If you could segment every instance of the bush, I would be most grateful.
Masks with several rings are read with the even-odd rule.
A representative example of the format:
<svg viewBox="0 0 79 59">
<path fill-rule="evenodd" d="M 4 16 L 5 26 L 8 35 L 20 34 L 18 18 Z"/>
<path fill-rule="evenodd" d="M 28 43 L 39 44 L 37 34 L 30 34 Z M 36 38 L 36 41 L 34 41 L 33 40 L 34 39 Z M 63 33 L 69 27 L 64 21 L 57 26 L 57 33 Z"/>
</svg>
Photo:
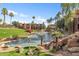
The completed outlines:
<svg viewBox="0 0 79 59">
<path fill-rule="evenodd" d="M 52 36 L 54 36 L 58 38 L 62 37 L 63 35 L 64 34 L 59 31 L 54 31 L 52 34 Z"/>
<path fill-rule="evenodd" d="M 25 49 L 29 49 L 29 46 L 25 47 L 23 48 Z M 34 46 L 30 46 L 30 48 L 37 48 Z"/>
<path fill-rule="evenodd" d="M 37 56 L 38 54 L 38 49 L 34 46 L 30 46 L 30 48 L 32 51 L 33 55 Z M 26 55 L 28 56 L 29 54 L 28 55 L 29 51 L 29 45 L 28 47 L 24 47 L 25 51 L 24 50 L 25 54 Z"/>
<path fill-rule="evenodd" d="M 55 53 L 56 51 L 56 49 L 50 49 L 50 52 Z"/>
<path fill-rule="evenodd" d="M 33 46 L 30 46 L 30 48 L 32 51 L 33 55 L 31 56 L 38 56 L 40 52 L 39 49 Z M 26 56 L 27 54 L 28 56 L 29 51 L 29 47 L 24 47 L 25 51 L 24 50 Z"/>
<path fill-rule="evenodd" d="M 40 50 L 37 48 L 36 47 L 33 51 L 33 55 L 37 56 L 38 55 L 40 54 Z"/>
</svg>

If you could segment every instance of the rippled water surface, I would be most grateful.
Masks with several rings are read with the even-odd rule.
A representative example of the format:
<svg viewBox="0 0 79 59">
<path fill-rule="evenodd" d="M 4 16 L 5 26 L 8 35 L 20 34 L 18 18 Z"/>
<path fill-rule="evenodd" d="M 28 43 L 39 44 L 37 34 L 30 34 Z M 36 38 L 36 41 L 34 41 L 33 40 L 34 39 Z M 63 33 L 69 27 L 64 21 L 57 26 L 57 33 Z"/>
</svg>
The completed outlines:
<svg viewBox="0 0 79 59">
<path fill-rule="evenodd" d="M 40 44 L 41 38 L 39 35 L 35 34 L 34 35 L 33 34 L 31 38 L 21 38 L 16 40 L 17 41 L 12 41 L 5 44 L 12 46 L 20 45 L 24 47 L 27 46 L 31 45 L 32 46 L 38 46 L 36 45 Z M 51 41 L 53 39 L 50 33 L 46 32 L 42 33 L 43 35 L 43 42 L 45 43 Z M 30 39 L 30 43 L 29 44 L 29 39 Z"/>
</svg>

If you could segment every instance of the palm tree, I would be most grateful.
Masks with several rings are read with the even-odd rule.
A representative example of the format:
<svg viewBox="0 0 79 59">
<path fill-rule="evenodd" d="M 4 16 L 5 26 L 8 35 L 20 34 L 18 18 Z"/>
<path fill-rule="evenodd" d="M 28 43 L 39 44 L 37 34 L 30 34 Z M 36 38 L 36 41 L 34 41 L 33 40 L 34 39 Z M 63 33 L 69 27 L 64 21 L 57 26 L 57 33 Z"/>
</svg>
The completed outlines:
<svg viewBox="0 0 79 59">
<path fill-rule="evenodd" d="M 46 27 L 44 21 L 42 24 L 42 29 L 45 29 Z"/>
<path fill-rule="evenodd" d="M 75 10 L 79 8 L 79 3 L 62 3 L 61 5 L 62 9 L 62 13 L 63 11 L 66 15 L 68 11 L 69 14 L 69 11 Z"/>
<path fill-rule="evenodd" d="M 35 16 L 32 16 L 33 21 L 31 22 L 34 22 Z"/>
<path fill-rule="evenodd" d="M 70 9 L 71 5 L 70 3 L 61 3 L 62 13 L 63 15 L 67 15 Z"/>
<path fill-rule="evenodd" d="M 13 16 L 15 15 L 11 12 L 12 13 L 9 13 L 10 18 L 11 16 L 10 23 L 11 24 L 12 17 L 15 17 Z"/>
<path fill-rule="evenodd" d="M 62 10 L 62 14 L 66 16 L 63 16 L 63 17 L 65 21 L 65 29 L 68 29 L 69 33 L 70 32 L 72 31 L 69 29 L 73 28 L 73 16 L 75 15 L 74 10 L 76 10 L 76 5 L 78 4 L 70 3 L 63 3 L 62 5 L 61 3 Z"/>
<path fill-rule="evenodd" d="M 51 21 L 52 23 L 53 18 L 51 17 L 48 19 L 47 20 L 48 25 L 50 25 Z"/>
<path fill-rule="evenodd" d="M 2 19 L 0 19 L 0 24 L 2 21 Z"/>
<path fill-rule="evenodd" d="M 47 31 L 50 32 L 51 32 L 50 25 L 51 21 L 52 23 L 53 18 L 51 16 L 48 20 L 47 18 L 48 27 L 47 25 Z"/>
<path fill-rule="evenodd" d="M 55 21 L 56 23 L 56 21 L 61 19 L 61 15 L 62 15 L 60 11 L 59 11 L 56 15 L 54 19 Z"/>
<path fill-rule="evenodd" d="M 58 20 L 54 23 L 56 24 L 56 28 L 64 30 L 64 22 L 63 18 L 60 20 Z"/>
<path fill-rule="evenodd" d="M 35 16 L 32 16 L 32 20 L 33 19 L 31 24 L 30 27 L 30 31 L 32 28 L 32 26 L 34 23 Z"/>
<path fill-rule="evenodd" d="M 3 24 L 4 26 L 5 22 L 5 16 L 8 15 L 8 12 L 6 8 L 3 8 L 2 11 L 1 15 L 2 13 L 4 17 Z"/>
</svg>

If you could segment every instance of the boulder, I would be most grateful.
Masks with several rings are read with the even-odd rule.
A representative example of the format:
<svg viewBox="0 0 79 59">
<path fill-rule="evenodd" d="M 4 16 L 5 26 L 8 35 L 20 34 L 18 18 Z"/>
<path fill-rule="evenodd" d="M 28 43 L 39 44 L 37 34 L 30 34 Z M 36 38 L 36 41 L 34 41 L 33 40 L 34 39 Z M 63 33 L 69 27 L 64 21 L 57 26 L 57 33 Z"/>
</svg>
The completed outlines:
<svg viewBox="0 0 79 59">
<path fill-rule="evenodd" d="M 70 47 L 79 47 L 79 38 L 77 37 L 72 37 L 72 39 L 69 39 L 67 43 L 67 46 Z"/>
<path fill-rule="evenodd" d="M 51 41 L 50 43 L 46 45 L 46 48 L 50 48 L 48 49 L 53 48 L 57 46 L 59 49 L 59 47 L 63 47 L 64 48 L 65 46 L 65 49 L 75 47 L 79 47 L 79 32 L 77 32 L 68 36 L 57 40 L 57 43 L 56 40 Z"/>
<path fill-rule="evenodd" d="M 67 49 L 71 52 L 79 52 L 79 47 L 71 47 L 73 48 L 69 48 Z"/>
<path fill-rule="evenodd" d="M 59 46 L 66 45 L 67 44 L 68 38 L 64 38 L 62 39 L 58 39 L 57 45 L 58 44 Z"/>
<path fill-rule="evenodd" d="M 61 46 L 74 47 L 79 47 L 79 32 L 77 32 L 64 38 L 58 40 L 58 45 Z"/>
</svg>

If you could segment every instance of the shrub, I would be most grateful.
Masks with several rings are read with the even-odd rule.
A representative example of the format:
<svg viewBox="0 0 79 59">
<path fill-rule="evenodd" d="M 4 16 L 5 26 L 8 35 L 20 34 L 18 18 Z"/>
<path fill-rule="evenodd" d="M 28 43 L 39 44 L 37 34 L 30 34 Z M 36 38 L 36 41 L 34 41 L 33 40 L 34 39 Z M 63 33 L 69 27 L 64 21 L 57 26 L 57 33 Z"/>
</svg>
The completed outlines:
<svg viewBox="0 0 79 59">
<path fill-rule="evenodd" d="M 49 51 L 53 53 L 57 52 L 56 51 L 56 49 L 50 49 Z"/>
<path fill-rule="evenodd" d="M 25 49 L 29 49 L 29 46 L 25 47 L 23 48 Z M 30 48 L 37 48 L 34 46 L 30 46 Z"/>
<path fill-rule="evenodd" d="M 33 55 L 35 55 L 35 56 L 40 54 L 40 50 L 37 48 L 36 47 L 33 51 Z"/>
<path fill-rule="evenodd" d="M 59 38 L 63 36 L 63 35 L 64 34 L 59 31 L 54 31 L 52 34 L 52 36 Z"/>
</svg>

